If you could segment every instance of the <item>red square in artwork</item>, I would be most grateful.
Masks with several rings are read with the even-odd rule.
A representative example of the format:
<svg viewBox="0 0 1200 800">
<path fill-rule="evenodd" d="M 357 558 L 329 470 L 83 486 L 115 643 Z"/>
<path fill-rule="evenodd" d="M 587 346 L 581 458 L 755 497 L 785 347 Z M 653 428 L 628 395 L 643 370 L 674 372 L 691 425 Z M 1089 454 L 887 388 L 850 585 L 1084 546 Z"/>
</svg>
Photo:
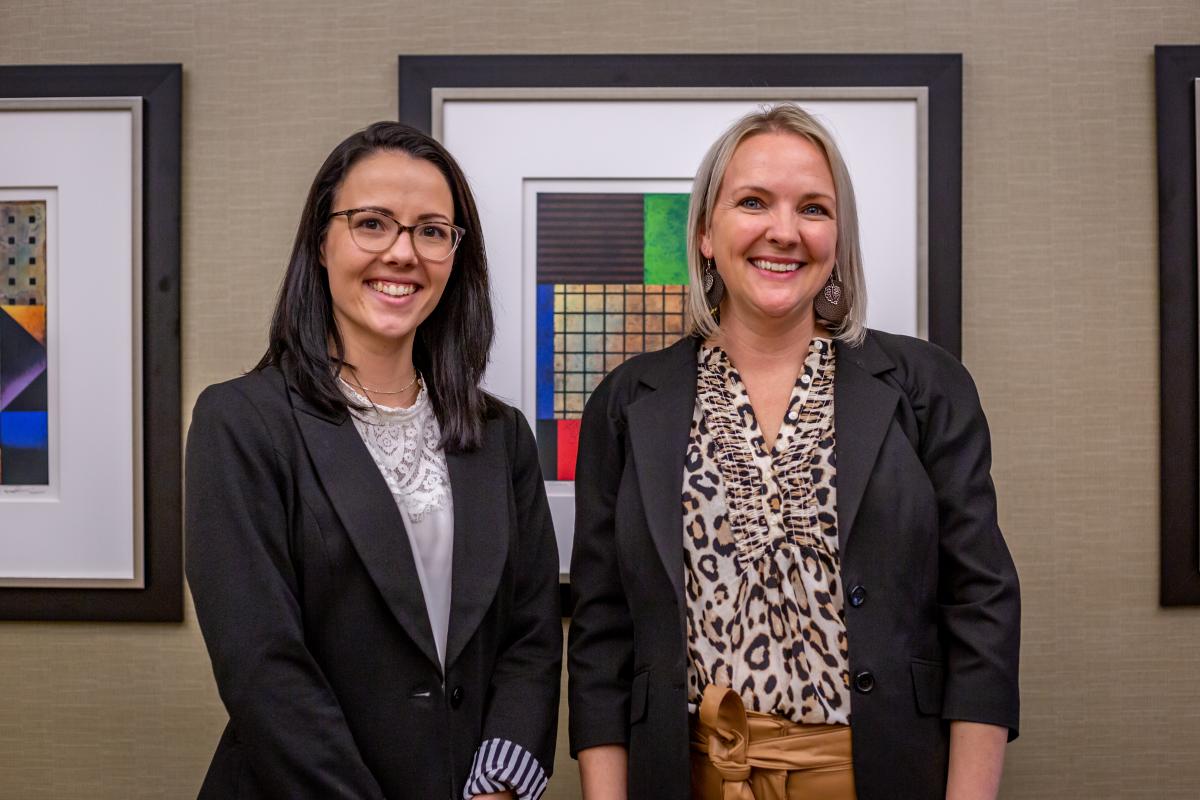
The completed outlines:
<svg viewBox="0 0 1200 800">
<path fill-rule="evenodd" d="M 559 419 L 557 423 L 557 480 L 574 480 L 578 448 L 579 434 L 581 419 Z"/>
</svg>

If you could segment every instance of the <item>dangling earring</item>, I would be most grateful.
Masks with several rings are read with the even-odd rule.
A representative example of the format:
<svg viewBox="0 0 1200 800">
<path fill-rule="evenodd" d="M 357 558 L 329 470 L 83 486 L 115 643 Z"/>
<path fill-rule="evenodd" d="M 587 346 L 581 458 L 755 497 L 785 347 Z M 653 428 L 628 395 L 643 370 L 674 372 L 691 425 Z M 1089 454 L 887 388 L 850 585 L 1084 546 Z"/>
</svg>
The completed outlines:
<svg viewBox="0 0 1200 800">
<path fill-rule="evenodd" d="M 716 269 L 713 259 L 706 259 L 703 270 L 703 286 L 707 304 L 710 309 L 715 312 L 724 296 L 725 287 L 722 279 Z"/>
<path fill-rule="evenodd" d="M 849 312 L 849 303 L 842 283 L 838 278 L 838 268 L 836 263 L 827 282 L 814 301 L 814 310 L 818 317 L 836 327 L 840 326 L 845 319 Z"/>
</svg>

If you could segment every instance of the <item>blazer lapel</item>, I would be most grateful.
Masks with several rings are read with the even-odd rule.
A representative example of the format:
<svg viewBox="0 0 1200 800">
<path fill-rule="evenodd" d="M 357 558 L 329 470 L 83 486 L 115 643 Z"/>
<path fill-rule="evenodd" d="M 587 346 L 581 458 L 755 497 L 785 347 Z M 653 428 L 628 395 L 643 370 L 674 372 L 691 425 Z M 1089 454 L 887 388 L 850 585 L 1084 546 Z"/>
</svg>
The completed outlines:
<svg viewBox="0 0 1200 800">
<path fill-rule="evenodd" d="M 511 518 L 509 488 L 511 470 L 504 457 L 503 425 L 494 423 L 487 426 L 487 439 L 481 448 L 471 453 L 446 454 L 452 489 L 454 518 L 454 542 L 451 593 L 451 608 L 446 657 L 447 669 L 454 663 L 490 608 L 507 561 Z"/>
<path fill-rule="evenodd" d="M 384 479 L 361 439 L 348 413 L 329 415 L 317 410 L 293 389 L 294 414 L 320 481 L 366 568 L 394 616 L 421 651 L 434 664 L 440 666 L 412 550 L 400 514 Z"/>
<path fill-rule="evenodd" d="M 850 348 L 837 341 L 837 364 L 835 376 L 835 413 L 837 504 L 839 547 L 844 557 L 847 542 L 880 448 L 900 396 L 896 390 L 874 376 L 892 369 L 893 363 L 869 334 L 861 347 Z"/>
<path fill-rule="evenodd" d="M 640 380 L 652 391 L 628 406 L 627 413 L 633 457 L 649 529 L 657 551 L 672 584 L 681 613 L 683 608 L 683 553 L 682 486 L 684 462 L 695 401 L 696 377 L 696 341 L 688 337 L 662 353 L 663 361 L 658 369 L 648 371 Z"/>
</svg>

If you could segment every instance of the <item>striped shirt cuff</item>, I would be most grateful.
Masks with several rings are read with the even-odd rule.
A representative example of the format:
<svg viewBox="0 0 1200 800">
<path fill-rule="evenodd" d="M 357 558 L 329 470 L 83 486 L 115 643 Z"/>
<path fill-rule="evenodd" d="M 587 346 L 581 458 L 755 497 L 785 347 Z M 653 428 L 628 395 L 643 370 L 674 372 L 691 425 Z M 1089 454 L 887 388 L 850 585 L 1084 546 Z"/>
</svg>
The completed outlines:
<svg viewBox="0 0 1200 800">
<path fill-rule="evenodd" d="M 508 740 L 496 738 L 483 741 L 476 753 L 469 778 L 463 792 L 464 800 L 471 800 L 475 795 L 506 791 L 512 791 L 518 800 L 538 800 L 547 787 L 548 779 L 544 769 L 530 753 L 520 746 Z"/>
</svg>

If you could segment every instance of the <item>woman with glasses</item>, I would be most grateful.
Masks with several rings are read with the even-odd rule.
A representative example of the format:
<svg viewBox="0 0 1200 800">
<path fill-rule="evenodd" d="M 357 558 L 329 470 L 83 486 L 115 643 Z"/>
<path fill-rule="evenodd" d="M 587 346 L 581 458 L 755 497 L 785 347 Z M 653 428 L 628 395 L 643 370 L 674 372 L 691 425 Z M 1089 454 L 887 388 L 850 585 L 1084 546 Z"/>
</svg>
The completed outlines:
<svg viewBox="0 0 1200 800">
<path fill-rule="evenodd" d="M 569 651 L 572 750 L 578 755 L 586 800 L 789 800 L 931 800 L 996 797 L 1006 742 L 1018 728 L 1019 589 L 1015 569 L 997 524 L 987 427 L 973 383 L 957 359 L 927 342 L 864 328 L 866 296 L 853 188 L 838 147 L 819 121 L 786 104 L 745 116 L 718 138 L 702 161 L 693 185 L 688 226 L 690 337 L 665 350 L 634 358 L 612 372 L 590 397 L 581 423 L 571 586 L 576 597 Z"/>
<path fill-rule="evenodd" d="M 200 793 L 201 798 L 534 798 L 541 795 L 553 762 L 561 652 L 557 552 L 532 434 L 522 416 L 480 389 L 493 331 L 484 245 L 474 201 L 459 166 L 437 142 L 407 125 L 377 123 L 339 143 L 319 170 L 308 195 L 262 359 L 251 373 L 205 390 L 196 404 L 187 449 L 187 574 L 228 721 Z"/>
</svg>

